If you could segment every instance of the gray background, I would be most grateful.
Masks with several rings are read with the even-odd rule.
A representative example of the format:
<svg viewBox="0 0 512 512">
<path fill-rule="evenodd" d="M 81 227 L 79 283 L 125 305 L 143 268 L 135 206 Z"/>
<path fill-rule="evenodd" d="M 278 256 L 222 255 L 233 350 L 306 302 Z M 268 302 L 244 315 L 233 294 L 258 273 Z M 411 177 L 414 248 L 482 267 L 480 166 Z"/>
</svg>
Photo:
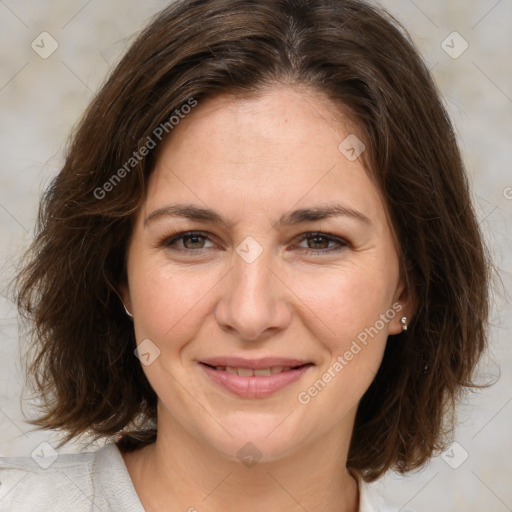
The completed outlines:
<svg viewBox="0 0 512 512">
<path fill-rule="evenodd" d="M 404 478 L 391 473 L 375 484 L 382 494 L 418 512 L 443 511 L 512 511 L 512 443 L 509 438 L 512 421 L 512 362 L 510 338 L 512 327 L 509 290 L 512 283 L 511 219 L 512 207 L 512 127 L 512 69 L 510 52 L 512 48 L 512 0 L 434 0 L 388 0 L 383 3 L 408 29 L 432 71 L 457 130 L 471 183 L 479 218 L 493 255 L 496 268 L 490 351 L 482 363 L 482 379 L 501 374 L 497 384 L 489 389 L 471 394 L 459 408 L 456 445 L 441 457 L 434 458 L 427 467 Z M 110 69 L 150 16 L 167 4 L 163 1 L 110 0 L 106 1 L 0 0 L 0 181 L 0 259 L 2 296 L 0 304 L 0 455 L 28 455 L 43 441 L 55 443 L 56 433 L 30 431 L 31 427 L 25 423 L 21 403 L 24 378 L 20 356 L 17 314 L 14 307 L 6 298 L 6 285 L 14 270 L 19 256 L 31 240 L 40 194 L 62 165 L 62 152 L 70 132 Z M 30 45 L 45 30 L 58 42 L 58 49 L 45 60 Z M 60 448 L 59 453 L 78 451 L 83 447 L 76 442 Z M 24 401 L 23 410 L 29 415 L 34 402 Z"/>
</svg>

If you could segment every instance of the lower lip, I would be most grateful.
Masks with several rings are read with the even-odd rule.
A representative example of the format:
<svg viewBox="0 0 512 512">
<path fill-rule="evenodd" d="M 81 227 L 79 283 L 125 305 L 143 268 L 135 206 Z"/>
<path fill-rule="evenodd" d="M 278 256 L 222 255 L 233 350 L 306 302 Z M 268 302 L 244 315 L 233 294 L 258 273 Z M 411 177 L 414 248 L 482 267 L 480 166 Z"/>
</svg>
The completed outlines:
<svg viewBox="0 0 512 512">
<path fill-rule="evenodd" d="M 295 369 L 268 376 L 255 376 L 245 377 L 231 374 L 226 371 L 216 370 L 200 362 L 200 366 L 207 375 L 215 382 L 232 393 L 240 397 L 247 398 L 263 398 L 271 395 L 276 392 L 297 381 L 305 374 L 312 365 L 305 365 Z"/>
</svg>

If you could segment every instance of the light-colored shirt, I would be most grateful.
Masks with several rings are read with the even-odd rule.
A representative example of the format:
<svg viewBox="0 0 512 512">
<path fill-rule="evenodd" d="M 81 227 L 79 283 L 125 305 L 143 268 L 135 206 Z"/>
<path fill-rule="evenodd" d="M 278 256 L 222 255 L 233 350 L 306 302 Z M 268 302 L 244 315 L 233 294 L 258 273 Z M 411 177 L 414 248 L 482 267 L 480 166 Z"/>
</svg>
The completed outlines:
<svg viewBox="0 0 512 512">
<path fill-rule="evenodd" d="M 0 457 L 0 512 L 145 512 L 138 497 L 120 451 L 115 443 L 111 442 L 93 452 L 54 455 L 55 459 L 45 455 L 41 460 L 37 460 L 37 452 L 33 457 Z M 360 505 L 359 512 L 408 512 L 399 506 L 390 502 L 380 495 L 368 484 L 360 482 Z M 191 504 L 189 510 L 201 512 L 201 503 Z"/>
</svg>

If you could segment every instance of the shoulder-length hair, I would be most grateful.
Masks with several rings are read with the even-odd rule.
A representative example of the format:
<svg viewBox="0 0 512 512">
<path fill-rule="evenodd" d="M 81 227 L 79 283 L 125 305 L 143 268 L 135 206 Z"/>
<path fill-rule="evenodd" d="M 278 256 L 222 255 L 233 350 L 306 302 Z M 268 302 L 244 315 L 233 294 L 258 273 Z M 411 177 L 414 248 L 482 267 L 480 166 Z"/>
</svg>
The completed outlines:
<svg viewBox="0 0 512 512">
<path fill-rule="evenodd" d="M 154 166 L 160 147 L 171 134 L 176 119 L 184 114 L 185 107 L 217 93 L 252 94 L 278 83 L 318 90 L 348 112 L 361 129 L 366 149 L 364 156 L 365 169 L 380 188 L 397 241 L 402 276 L 418 307 L 407 330 L 388 342 L 380 369 L 359 404 L 346 466 L 370 482 L 391 468 L 403 473 L 420 466 L 437 450 L 441 450 L 453 428 L 453 410 L 465 388 L 476 387 L 474 372 L 487 343 L 489 261 L 470 198 L 467 179 L 454 131 L 431 76 L 404 28 L 389 13 L 356 0 L 178 0 L 159 13 L 136 39 L 89 106 L 70 143 L 64 165 L 41 199 L 35 240 L 16 279 L 17 305 L 23 317 L 31 322 L 34 353 L 28 371 L 43 402 L 43 414 L 31 423 L 41 428 L 62 430 L 67 433 L 61 444 L 83 434 L 97 438 L 116 436 L 125 450 L 133 449 L 155 440 L 156 396 L 133 353 L 136 346 L 133 327 L 118 296 L 118 286 L 126 280 L 125 255 L 134 215 L 144 199 L 146 182 Z"/>
</svg>

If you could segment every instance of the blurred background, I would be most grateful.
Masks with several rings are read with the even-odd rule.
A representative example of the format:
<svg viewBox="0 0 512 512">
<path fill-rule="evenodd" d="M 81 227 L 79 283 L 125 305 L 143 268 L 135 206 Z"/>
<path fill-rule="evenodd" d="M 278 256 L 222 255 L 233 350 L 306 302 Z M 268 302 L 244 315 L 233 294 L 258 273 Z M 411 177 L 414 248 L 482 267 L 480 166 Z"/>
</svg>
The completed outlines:
<svg viewBox="0 0 512 512">
<path fill-rule="evenodd" d="M 470 394 L 458 410 L 458 424 L 452 446 L 422 469 L 404 477 L 391 473 L 374 484 L 378 491 L 400 504 L 418 512 L 481 511 L 512 512 L 512 444 L 510 437 L 512 422 L 512 310 L 509 291 L 512 279 L 512 0 L 387 0 L 380 3 L 405 25 L 422 54 L 436 81 L 455 126 L 463 152 L 479 218 L 496 266 L 490 337 L 492 346 L 481 366 L 481 381 L 499 376 L 497 383 L 489 389 Z M 70 0 L 66 2 L 54 0 L 0 0 L 0 290 L 0 456 L 29 455 L 43 442 L 56 444 L 57 433 L 35 432 L 25 421 L 24 413 L 30 415 L 32 404 L 26 401 L 17 314 L 13 304 L 8 300 L 6 287 L 14 272 L 20 256 L 32 238 L 40 195 L 62 164 L 65 145 L 72 129 L 116 62 L 149 18 L 169 2 L 164 1 L 108 0 Z M 59 453 L 82 451 L 85 447 L 76 442 L 60 447 Z M 100 444 L 88 446 L 87 450 L 96 449 Z"/>
</svg>

